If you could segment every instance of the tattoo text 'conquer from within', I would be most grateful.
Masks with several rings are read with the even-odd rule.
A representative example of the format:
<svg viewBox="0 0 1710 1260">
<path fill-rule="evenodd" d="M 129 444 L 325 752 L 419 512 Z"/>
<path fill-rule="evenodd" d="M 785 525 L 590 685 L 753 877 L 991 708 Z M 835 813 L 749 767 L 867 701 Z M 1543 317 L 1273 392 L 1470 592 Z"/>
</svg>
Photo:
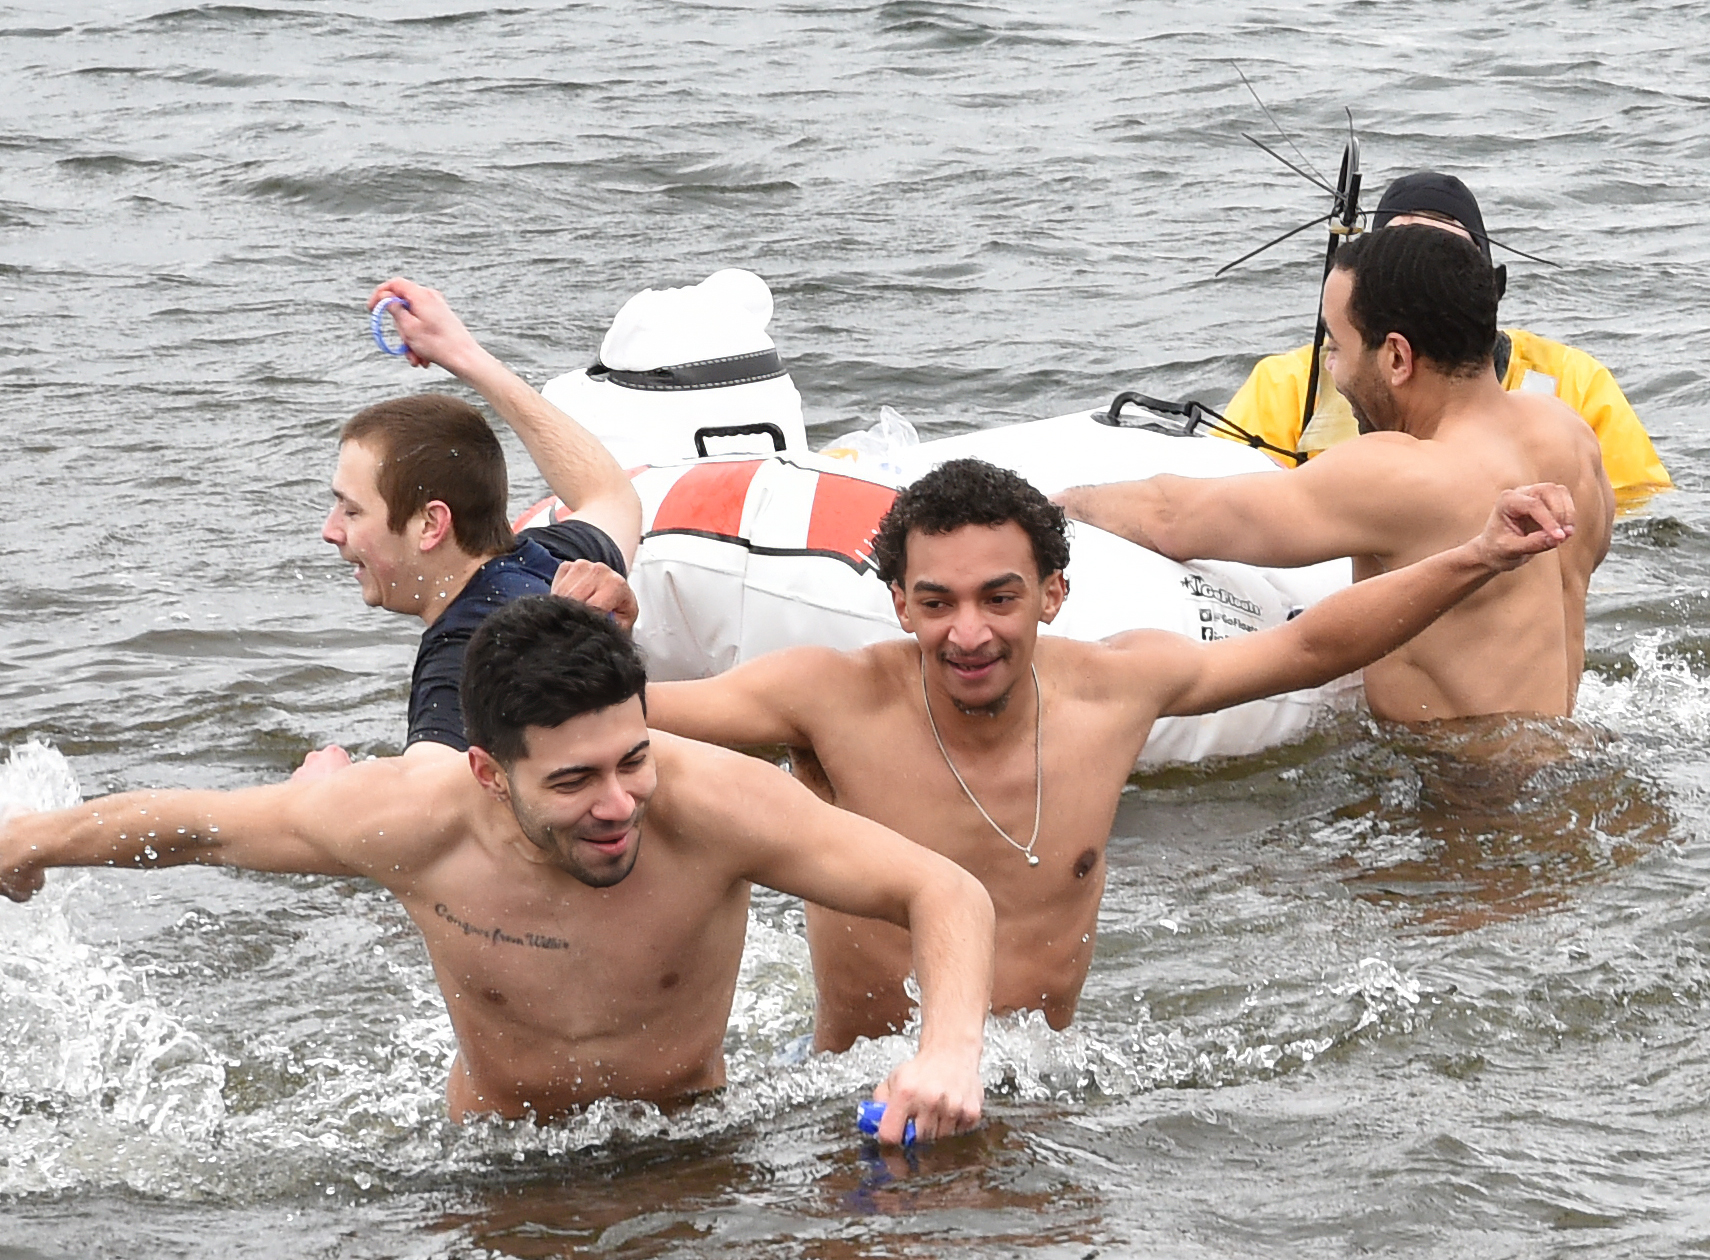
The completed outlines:
<svg viewBox="0 0 1710 1260">
<path fill-rule="evenodd" d="M 526 932 L 519 936 L 508 933 L 499 927 L 481 928 L 455 917 L 444 903 L 437 903 L 434 908 L 436 914 L 468 935 L 481 937 L 495 944 L 503 943 L 552 950 L 569 950 L 572 944 L 565 939 Z"/>
</svg>

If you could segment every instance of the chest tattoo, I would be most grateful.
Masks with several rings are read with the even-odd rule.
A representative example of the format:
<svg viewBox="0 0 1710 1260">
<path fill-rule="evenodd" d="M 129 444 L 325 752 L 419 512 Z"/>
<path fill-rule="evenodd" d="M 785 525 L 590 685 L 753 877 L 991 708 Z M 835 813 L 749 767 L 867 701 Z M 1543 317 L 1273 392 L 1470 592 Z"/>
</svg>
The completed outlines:
<svg viewBox="0 0 1710 1260">
<path fill-rule="evenodd" d="M 571 943 L 565 939 L 528 932 L 516 936 L 497 926 L 488 928 L 475 926 L 455 916 L 444 903 L 437 903 L 433 908 L 437 915 L 462 931 L 466 935 L 480 937 L 493 944 L 509 944 L 549 950 L 568 950 L 572 948 Z"/>
</svg>

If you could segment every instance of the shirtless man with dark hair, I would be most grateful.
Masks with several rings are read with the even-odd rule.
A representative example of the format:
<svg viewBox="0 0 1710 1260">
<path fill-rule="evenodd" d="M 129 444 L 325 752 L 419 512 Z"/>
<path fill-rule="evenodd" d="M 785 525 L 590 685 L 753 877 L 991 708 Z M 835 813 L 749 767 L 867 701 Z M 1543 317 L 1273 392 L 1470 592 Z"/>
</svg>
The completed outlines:
<svg viewBox="0 0 1710 1260">
<path fill-rule="evenodd" d="M 913 635 L 850 652 L 804 647 L 767 654 L 710 680 L 656 684 L 650 691 L 650 720 L 659 728 L 733 747 L 788 745 L 803 775 L 836 805 L 894 828 L 980 878 L 998 914 L 994 1011 L 1042 1009 L 1053 1028 L 1070 1023 L 1089 967 L 1105 875 L 1104 853 L 1119 796 L 1156 717 L 1195 714 L 1329 681 L 1385 655 L 1491 580 L 1574 537 L 1572 499 L 1557 485 L 1505 492 L 1471 542 L 1331 596 L 1282 627 L 1210 644 L 1159 631 L 1134 631 L 1097 644 L 1039 635 L 1068 595 L 1063 566 L 1068 554 L 1063 515 L 1021 477 L 976 460 L 945 464 L 900 493 L 881 526 L 873 552 L 903 628 Z M 830 1050 L 901 1026 L 908 1014 L 909 936 L 892 925 L 809 904 L 806 917 L 818 992 L 816 1044 Z"/>
<path fill-rule="evenodd" d="M 1464 541 L 1502 491 L 1548 480 L 1568 487 L 1576 509 L 1577 532 L 1553 554 L 1491 582 L 1405 646 L 1364 669 L 1367 699 L 1374 714 L 1388 720 L 1419 721 L 1508 712 L 1571 716 L 1583 667 L 1585 604 L 1589 581 L 1610 545 L 1614 500 L 1596 437 L 1579 416 L 1553 397 L 1504 390 L 1490 364 L 1496 324 L 1496 289 L 1488 264 L 1469 240 L 1437 226 L 1392 226 L 1343 246 L 1325 286 L 1326 364 L 1362 431 L 1289 473 L 1201 479 L 1162 476 L 1136 482 L 1070 489 L 1055 497 L 1069 514 L 1178 560 L 1219 559 L 1283 568 L 1352 556 L 1356 582 L 1415 563 Z"/>
<path fill-rule="evenodd" d="M 879 1138 L 898 1143 L 910 1119 L 925 1141 L 971 1127 L 981 1114 L 980 1052 L 991 984 L 993 917 L 989 897 L 972 876 L 878 824 L 828 806 L 772 765 L 646 728 L 643 667 L 630 639 L 599 612 L 548 596 L 526 596 L 495 611 L 470 640 L 463 688 L 473 745 L 466 757 L 386 758 L 302 781 L 236 791 L 129 792 L 58 811 L 0 819 L 0 893 L 23 902 L 41 887 L 48 867 L 109 865 L 133 868 L 199 863 L 264 871 L 369 877 L 395 894 L 422 933 L 459 1043 L 447 1093 L 454 1119 L 482 1113 L 549 1118 L 607 1095 L 664 1101 L 719 1087 L 725 1081 L 722 1048 L 745 938 L 751 881 L 854 915 L 884 918 L 911 943 L 923 1014 L 919 1052 L 874 1091 L 888 1105 Z"/>
<path fill-rule="evenodd" d="M 1673 484 L 1648 434 L 1608 368 L 1584 351 L 1518 327 L 1498 330 L 1493 351 L 1493 371 L 1506 390 L 1550 393 L 1581 416 L 1598 437 L 1605 469 L 1618 496 L 1625 491 L 1636 496 Z M 1306 423 L 1305 403 L 1313 349 L 1308 345 L 1261 359 L 1223 411 L 1229 422 L 1279 448 L 1312 456 L 1354 436 L 1358 427 L 1346 402 L 1324 372 L 1320 374 L 1310 423 Z M 1423 224 L 1463 236 L 1478 247 L 1487 267 L 1494 261 L 1478 199 L 1457 176 L 1435 171 L 1414 171 L 1391 182 L 1370 218 L 1370 230 Z M 1492 273 L 1500 300 L 1507 283 L 1507 266 L 1497 265 Z"/>
</svg>

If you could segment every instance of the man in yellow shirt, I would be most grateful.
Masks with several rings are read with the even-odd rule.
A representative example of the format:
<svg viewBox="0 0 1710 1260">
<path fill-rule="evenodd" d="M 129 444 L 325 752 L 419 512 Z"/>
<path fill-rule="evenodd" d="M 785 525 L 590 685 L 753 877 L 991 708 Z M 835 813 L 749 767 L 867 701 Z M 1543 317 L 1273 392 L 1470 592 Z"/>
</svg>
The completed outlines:
<svg viewBox="0 0 1710 1260">
<path fill-rule="evenodd" d="M 1670 488 L 1673 484 L 1647 433 L 1609 371 L 1588 353 L 1519 329 L 1499 330 L 1494 355 L 1495 370 L 1506 390 L 1552 394 L 1581 415 L 1598 437 L 1606 472 L 1616 493 Z M 1310 456 L 1357 434 L 1357 425 L 1346 401 L 1338 394 L 1328 372 L 1321 372 L 1313 419 L 1302 433 L 1302 419 L 1312 349 L 1305 345 L 1291 352 L 1261 359 L 1226 409 L 1226 417 L 1241 429 L 1285 450 L 1299 450 Z M 1489 261 L 1490 245 L 1476 199 L 1458 178 L 1436 172 L 1417 172 L 1395 180 L 1386 191 L 1372 219 L 1372 229 L 1415 223 L 1434 224 L 1469 238 Z M 1505 269 L 1498 269 L 1498 292 L 1505 281 Z"/>
</svg>

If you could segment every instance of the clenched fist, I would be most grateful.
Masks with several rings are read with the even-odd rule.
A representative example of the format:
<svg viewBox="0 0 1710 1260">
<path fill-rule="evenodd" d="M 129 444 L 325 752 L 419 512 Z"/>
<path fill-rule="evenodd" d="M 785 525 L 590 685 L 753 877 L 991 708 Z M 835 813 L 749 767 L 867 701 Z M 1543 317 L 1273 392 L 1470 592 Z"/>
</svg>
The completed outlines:
<svg viewBox="0 0 1710 1260">
<path fill-rule="evenodd" d="M 557 570 L 551 589 L 554 596 L 583 602 L 595 610 L 608 613 L 619 626 L 626 630 L 632 629 L 638 615 L 638 605 L 633 590 L 622 576 L 605 564 L 582 559 L 563 563 Z"/>
</svg>

